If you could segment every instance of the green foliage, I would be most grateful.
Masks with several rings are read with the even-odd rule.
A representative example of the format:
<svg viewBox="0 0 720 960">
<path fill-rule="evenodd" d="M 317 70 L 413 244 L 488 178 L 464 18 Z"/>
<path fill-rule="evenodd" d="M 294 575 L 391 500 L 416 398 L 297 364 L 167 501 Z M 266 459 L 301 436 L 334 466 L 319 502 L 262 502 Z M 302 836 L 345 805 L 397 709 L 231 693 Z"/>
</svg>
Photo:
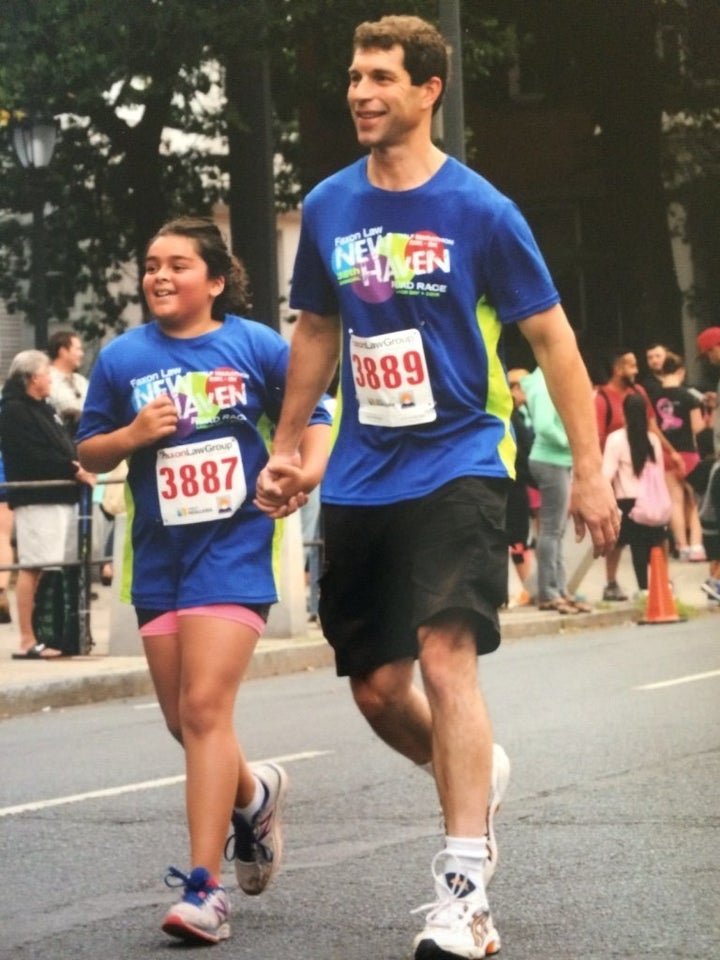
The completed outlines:
<svg viewBox="0 0 720 960">
<path fill-rule="evenodd" d="M 303 100 L 344 118 L 345 81 L 353 28 L 360 20 L 380 17 L 387 6 L 378 0 L 218 0 L 200 6 L 193 0 L 140 0 L 126 5 L 104 0 L 4 0 L 0 26 L 0 110 L 63 118 L 63 130 L 50 168 L 35 178 L 19 167 L 8 142 L 0 160 L 0 291 L 11 310 L 28 310 L 30 216 L 34 190 L 41 189 L 46 200 L 50 316 L 64 320 L 72 310 L 77 325 L 89 338 L 119 326 L 125 305 L 139 298 L 131 268 L 141 257 L 145 242 L 166 217 L 182 212 L 208 213 L 219 198 L 227 198 L 226 157 L 209 154 L 206 146 L 226 134 L 229 123 L 243 124 L 243 118 L 198 97 L 211 91 L 213 62 L 226 62 L 265 45 L 270 58 L 276 114 L 276 147 L 285 160 L 277 179 L 278 208 L 287 209 L 299 203 L 298 179 L 303 166 L 303 148 L 298 136 L 298 109 Z M 470 71 L 483 70 L 493 46 L 485 41 L 493 25 L 470 12 L 465 53 Z M 393 10 L 433 17 L 437 9 L 434 0 L 397 0 Z M 162 142 L 167 127 L 184 132 L 183 149 L 169 151 Z M 311 72 L 304 69 L 308 50 L 317 51 Z"/>
<path fill-rule="evenodd" d="M 4 176 L 0 182 L 0 210 L 5 211 L 0 232 L 0 292 L 11 309 L 28 309 L 29 216 L 35 190 L 41 189 L 46 200 L 46 224 L 48 248 L 48 293 L 51 316 L 64 320 L 71 309 L 81 317 L 76 325 L 90 337 L 119 325 L 123 308 L 137 297 L 136 282 L 127 269 L 142 253 L 143 245 L 167 215 L 182 211 L 208 212 L 221 193 L 222 158 L 209 157 L 201 142 L 186 146 L 180 154 L 165 150 L 162 132 L 171 126 L 201 137 L 215 137 L 223 127 L 214 110 L 199 108 L 194 93 L 207 91 L 212 83 L 207 67 L 211 38 L 201 24 L 217 30 L 223 10 L 234 17 L 239 4 L 216 2 L 213 16 L 198 17 L 197 6 L 180 0 L 119 5 L 108 0 L 3 0 L 3 15 L 0 19 L 0 109 L 33 115 L 62 117 L 62 131 L 51 166 L 36 177 L 19 168 L 8 145 L 3 157 Z M 123 288 L 116 285 L 125 276 Z"/>
<path fill-rule="evenodd" d="M 218 80 L 218 68 L 265 48 L 269 57 L 274 105 L 276 149 L 284 161 L 276 181 L 277 208 L 290 209 L 326 166 L 334 170 L 356 146 L 345 107 L 346 74 L 355 24 L 388 13 L 387 0 L 193 0 L 132 0 L 124 5 L 104 0 L 3 0 L 0 21 L 0 125 L 11 110 L 62 118 L 62 131 L 50 169 L 35 179 L 19 167 L 8 139 L 0 153 L 0 294 L 12 309 L 28 309 L 30 213 L 36 188 L 44 190 L 48 246 L 48 293 L 54 318 L 81 317 L 77 325 L 91 337 L 118 326 L 125 306 L 139 296 L 133 270 L 149 237 L 166 217 L 182 212 L 208 213 L 217 199 L 228 199 L 227 158 L 222 151 L 208 152 L 208 144 L 219 145 L 232 125 L 244 126 L 241 107 L 227 108 L 222 98 L 209 96 Z M 615 62 L 599 55 L 624 39 L 617 26 L 625 18 L 653 17 L 691 39 L 695 60 L 676 58 L 683 69 L 663 71 L 660 99 L 669 109 L 690 108 L 704 136 L 694 138 L 693 154 L 681 176 L 689 188 L 708 176 L 718 128 L 709 111 L 718 98 L 717 39 L 720 35 L 718 0 L 467 0 L 461 4 L 463 68 L 466 84 L 490 99 L 498 86 L 482 79 L 505 70 L 520 54 L 537 70 L 547 95 L 558 100 L 573 94 L 599 113 L 611 115 L 618 104 L 607 97 Z M 394 0 L 392 12 L 417 14 L 437 22 L 438 0 Z M 183 132 L 182 148 L 169 150 L 163 139 L 170 127 Z M 632 102 L 632 76 L 623 95 Z"/>
</svg>

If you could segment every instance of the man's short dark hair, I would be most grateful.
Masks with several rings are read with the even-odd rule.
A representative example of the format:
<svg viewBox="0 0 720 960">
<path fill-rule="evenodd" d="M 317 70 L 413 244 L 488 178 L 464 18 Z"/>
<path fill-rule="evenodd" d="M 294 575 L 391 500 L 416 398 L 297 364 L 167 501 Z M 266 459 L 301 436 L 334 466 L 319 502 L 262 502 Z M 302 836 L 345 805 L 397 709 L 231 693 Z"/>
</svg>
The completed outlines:
<svg viewBox="0 0 720 960">
<path fill-rule="evenodd" d="M 51 360 L 55 360 L 59 355 L 60 349 L 69 349 L 72 345 L 72 341 L 79 338 L 78 333 L 74 331 L 62 330 L 53 333 L 49 338 L 47 352 Z"/>
<path fill-rule="evenodd" d="M 418 86 L 426 82 L 432 77 L 438 77 L 442 83 L 442 91 L 433 106 L 433 113 L 440 107 L 448 79 L 450 49 L 437 29 L 431 24 L 419 17 L 408 15 L 388 15 L 375 22 L 365 21 L 354 30 L 353 49 L 370 49 L 375 48 L 387 50 L 396 45 L 402 46 L 404 54 L 404 66 L 409 74 L 413 85 Z"/>
</svg>

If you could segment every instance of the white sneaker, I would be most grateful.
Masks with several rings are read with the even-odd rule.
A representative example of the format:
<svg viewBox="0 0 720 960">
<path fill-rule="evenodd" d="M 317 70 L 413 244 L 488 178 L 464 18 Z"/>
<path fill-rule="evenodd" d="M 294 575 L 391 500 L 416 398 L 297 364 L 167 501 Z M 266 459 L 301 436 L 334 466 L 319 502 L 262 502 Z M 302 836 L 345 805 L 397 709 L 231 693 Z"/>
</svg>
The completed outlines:
<svg viewBox="0 0 720 960">
<path fill-rule="evenodd" d="M 162 925 L 163 931 L 170 935 L 191 943 L 217 943 L 231 936 L 229 923 L 230 905 L 225 889 L 213 881 L 208 871 L 203 867 L 195 867 L 188 876 L 171 866 L 164 881 L 169 886 L 184 886 L 184 894 L 182 900 L 168 911 Z"/>
<path fill-rule="evenodd" d="M 458 861 L 444 850 L 433 858 L 432 867 L 437 897 L 435 901 L 417 908 L 413 913 L 427 911 L 426 923 L 422 932 L 417 935 L 413 943 L 415 960 L 438 960 L 439 955 L 477 960 L 497 954 L 500 949 L 500 938 L 491 918 L 484 891 L 477 888 L 468 877 L 460 873 Z"/>
<path fill-rule="evenodd" d="M 487 813 L 487 858 L 484 870 L 484 881 L 486 889 L 493 877 L 498 861 L 498 847 L 494 827 L 494 816 L 498 812 L 510 778 L 510 761 L 504 749 L 498 744 L 494 743 L 492 761 L 491 783 Z"/>
<path fill-rule="evenodd" d="M 237 880 L 241 889 L 248 895 L 258 895 L 265 889 L 279 869 L 283 850 L 281 815 L 288 780 L 287 775 L 280 765 L 268 762 L 250 765 L 253 772 L 263 785 L 265 793 L 264 804 L 249 824 L 237 811 L 232 814 L 233 833 L 227 841 L 225 852 L 227 859 L 234 861 Z"/>
</svg>

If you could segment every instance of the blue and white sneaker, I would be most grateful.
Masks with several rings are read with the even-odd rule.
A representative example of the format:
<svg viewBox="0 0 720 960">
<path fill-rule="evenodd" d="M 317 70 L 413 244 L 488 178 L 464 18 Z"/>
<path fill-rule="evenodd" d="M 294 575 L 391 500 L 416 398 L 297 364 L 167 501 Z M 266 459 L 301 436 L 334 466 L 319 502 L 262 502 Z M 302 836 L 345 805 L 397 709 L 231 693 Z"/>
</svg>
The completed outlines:
<svg viewBox="0 0 720 960">
<path fill-rule="evenodd" d="M 280 868 L 283 848 L 281 814 L 288 783 L 287 773 L 277 764 L 269 762 L 251 765 L 251 770 L 260 781 L 265 791 L 265 799 L 262 807 L 255 815 L 251 823 L 247 822 L 238 811 L 234 811 L 232 817 L 233 834 L 228 839 L 225 850 L 226 858 L 234 862 L 236 875 L 239 886 L 246 894 L 254 896 L 263 892 Z"/>
<path fill-rule="evenodd" d="M 168 887 L 184 887 L 183 899 L 168 911 L 162 925 L 163 932 L 188 942 L 203 943 L 216 943 L 230 936 L 229 916 L 230 912 L 229 900 L 225 889 L 215 881 L 204 867 L 195 867 L 188 877 L 174 867 L 170 867 L 164 881 Z"/>
</svg>

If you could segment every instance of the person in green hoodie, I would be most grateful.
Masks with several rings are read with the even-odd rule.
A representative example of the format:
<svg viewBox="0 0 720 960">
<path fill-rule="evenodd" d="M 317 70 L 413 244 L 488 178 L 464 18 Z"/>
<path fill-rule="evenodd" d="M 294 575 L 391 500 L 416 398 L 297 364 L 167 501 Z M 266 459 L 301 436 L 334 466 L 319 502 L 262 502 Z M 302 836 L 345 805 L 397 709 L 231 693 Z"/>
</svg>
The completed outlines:
<svg viewBox="0 0 720 960">
<path fill-rule="evenodd" d="M 540 492 L 539 526 L 536 549 L 538 580 L 538 605 L 541 610 L 550 610 L 565 614 L 574 614 L 588 611 L 588 606 L 568 596 L 563 548 L 563 539 L 568 519 L 572 470 L 572 456 L 568 439 L 561 419 L 551 400 L 542 370 L 538 367 L 521 381 L 534 433 L 534 438 L 529 458 L 529 470 Z"/>
</svg>

